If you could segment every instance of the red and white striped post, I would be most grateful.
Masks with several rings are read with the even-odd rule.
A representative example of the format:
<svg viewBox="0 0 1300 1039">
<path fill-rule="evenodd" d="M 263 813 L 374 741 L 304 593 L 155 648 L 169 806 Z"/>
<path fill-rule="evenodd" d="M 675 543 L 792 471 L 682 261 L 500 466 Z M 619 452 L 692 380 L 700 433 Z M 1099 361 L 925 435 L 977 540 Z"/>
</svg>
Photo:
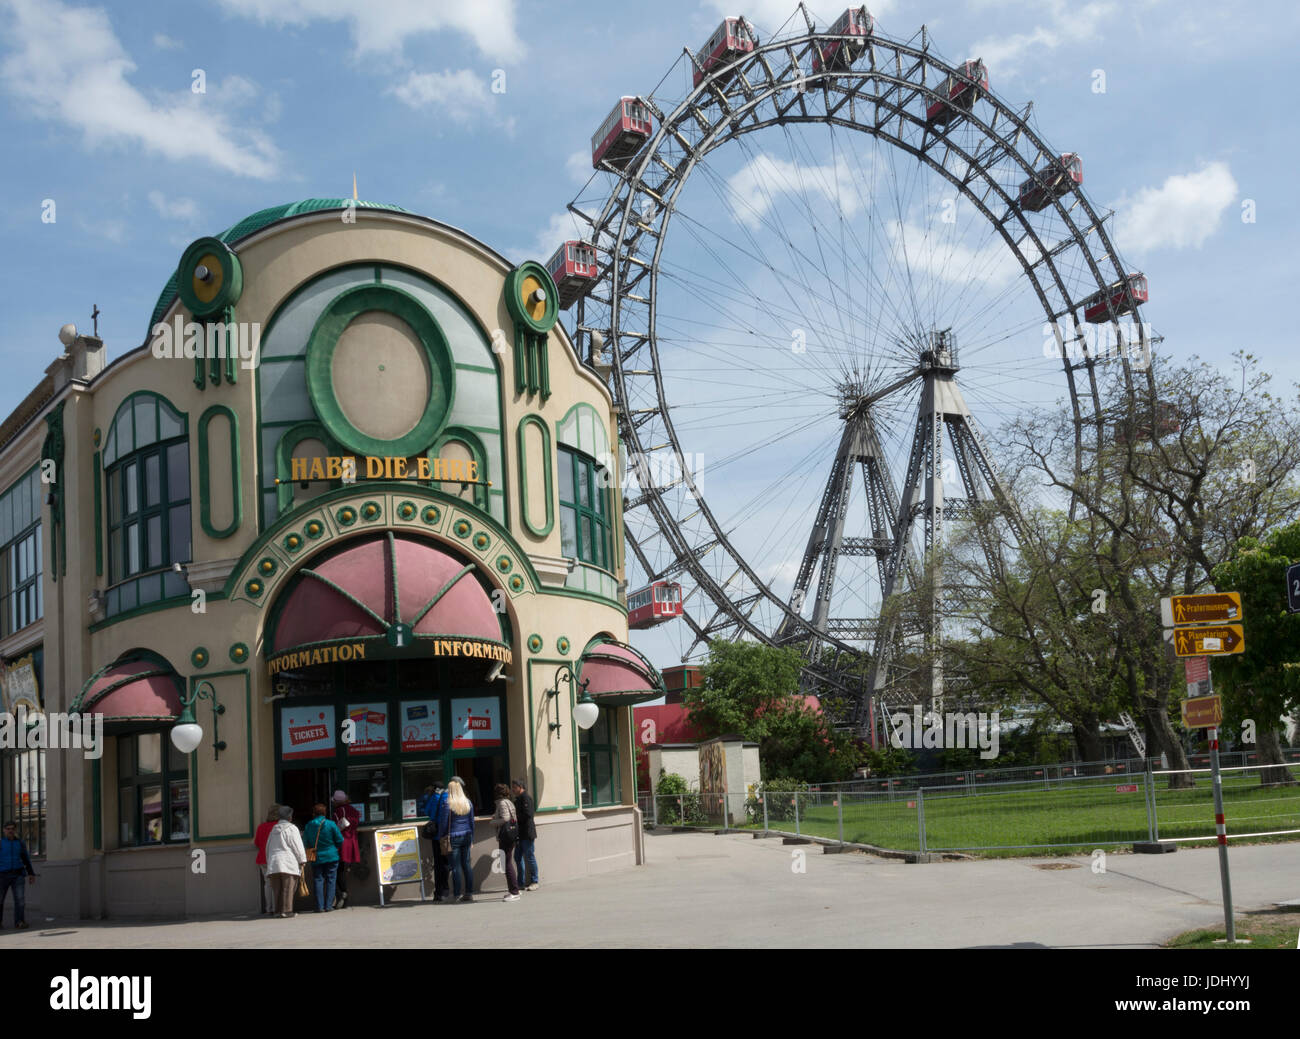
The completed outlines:
<svg viewBox="0 0 1300 1039">
<path fill-rule="evenodd" d="M 1219 730 L 1217 725 L 1208 729 L 1214 800 L 1216 830 L 1218 846 L 1227 943 L 1235 943 L 1235 933 L 1226 839 L 1226 829 L 1222 791 L 1222 778 L 1220 768 L 1219 745 Z"/>
</svg>

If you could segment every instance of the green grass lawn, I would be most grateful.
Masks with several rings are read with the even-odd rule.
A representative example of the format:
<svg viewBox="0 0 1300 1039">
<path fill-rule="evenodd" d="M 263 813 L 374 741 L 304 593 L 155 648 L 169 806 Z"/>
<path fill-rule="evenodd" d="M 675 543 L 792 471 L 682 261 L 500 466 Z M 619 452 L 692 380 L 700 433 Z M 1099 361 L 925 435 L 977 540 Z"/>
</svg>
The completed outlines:
<svg viewBox="0 0 1300 1039">
<path fill-rule="evenodd" d="M 923 801 L 927 850 L 969 851 L 984 854 L 1038 855 L 1073 852 L 1149 839 L 1148 820 L 1142 777 L 1136 777 L 1137 793 L 1116 790 L 1130 784 L 1114 776 L 1044 786 L 1042 782 L 979 788 L 977 795 L 966 791 L 936 791 L 921 797 L 913 793 L 895 793 L 893 801 L 882 795 L 843 795 L 843 840 L 901 850 L 920 850 L 917 801 Z M 1223 786 L 1229 834 L 1300 828 L 1300 788 L 1260 787 L 1257 777 L 1226 775 Z M 1162 782 L 1155 788 L 1160 839 L 1210 835 L 1205 843 L 1212 843 L 1214 809 L 1211 783 L 1199 778 L 1195 789 L 1170 791 Z M 832 794 L 821 794 L 800 805 L 798 833 L 836 839 L 841 835 Z M 794 819 L 776 820 L 775 801 L 769 802 L 769 829 L 790 832 L 797 830 Z M 754 826 L 762 827 L 761 811 Z"/>
</svg>

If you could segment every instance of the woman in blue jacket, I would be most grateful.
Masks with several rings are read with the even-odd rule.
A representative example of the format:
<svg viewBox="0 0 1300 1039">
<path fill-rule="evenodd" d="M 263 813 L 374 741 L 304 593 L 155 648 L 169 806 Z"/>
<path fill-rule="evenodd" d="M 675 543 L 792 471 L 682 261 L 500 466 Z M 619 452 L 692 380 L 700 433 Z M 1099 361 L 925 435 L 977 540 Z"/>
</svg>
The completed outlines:
<svg viewBox="0 0 1300 1039">
<path fill-rule="evenodd" d="M 447 795 L 438 808 L 437 837 L 450 836 L 451 842 L 450 862 L 452 878 L 453 898 L 465 902 L 473 902 L 473 880 L 470 856 L 474 833 L 473 805 L 465 795 L 460 779 L 454 778 L 448 781 Z M 464 893 L 462 896 L 462 874 L 464 878 Z"/>
</svg>

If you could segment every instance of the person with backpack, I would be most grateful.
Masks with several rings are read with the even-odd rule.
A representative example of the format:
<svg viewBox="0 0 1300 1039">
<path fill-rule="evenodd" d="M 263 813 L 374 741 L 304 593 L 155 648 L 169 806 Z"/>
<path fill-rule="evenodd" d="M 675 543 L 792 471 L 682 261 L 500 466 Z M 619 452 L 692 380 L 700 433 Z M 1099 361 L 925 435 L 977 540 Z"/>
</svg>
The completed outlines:
<svg viewBox="0 0 1300 1039">
<path fill-rule="evenodd" d="M 515 807 L 511 797 L 511 788 L 503 784 L 497 784 L 494 788 L 494 797 L 496 801 L 496 810 L 491 822 L 497 825 L 498 846 L 502 853 L 505 867 L 508 886 L 508 893 L 503 900 L 509 902 L 519 901 L 519 890 L 514 853 L 515 846 L 518 842 L 520 832 Z"/>
<path fill-rule="evenodd" d="M 425 809 L 429 819 L 428 829 L 433 845 L 434 904 L 452 901 L 450 886 L 449 854 L 443 851 L 442 842 L 438 837 L 438 818 L 446 803 L 449 793 L 438 783 L 431 787 L 425 803 Z"/>
<path fill-rule="evenodd" d="M 8 821 L 3 825 L 3 836 L 0 840 L 0 918 L 2 918 L 4 901 L 8 892 L 13 891 L 15 929 L 25 929 L 29 927 L 25 919 L 26 884 L 29 878 L 35 885 L 37 875 L 34 871 L 25 843 L 17 836 L 16 822 Z"/>
<path fill-rule="evenodd" d="M 514 857 L 520 888 L 531 891 L 538 889 L 540 881 L 539 872 L 534 850 L 536 835 L 534 801 L 526 791 L 523 779 L 518 778 L 513 780 L 512 787 L 519 831 L 519 838 L 514 847 Z"/>
<path fill-rule="evenodd" d="M 337 871 L 344 839 L 341 831 L 336 823 L 328 817 L 326 805 L 321 803 L 314 806 L 314 817 L 304 828 L 303 843 L 308 852 L 307 858 L 313 863 L 313 882 L 317 913 L 332 911 L 335 898 Z"/>
</svg>

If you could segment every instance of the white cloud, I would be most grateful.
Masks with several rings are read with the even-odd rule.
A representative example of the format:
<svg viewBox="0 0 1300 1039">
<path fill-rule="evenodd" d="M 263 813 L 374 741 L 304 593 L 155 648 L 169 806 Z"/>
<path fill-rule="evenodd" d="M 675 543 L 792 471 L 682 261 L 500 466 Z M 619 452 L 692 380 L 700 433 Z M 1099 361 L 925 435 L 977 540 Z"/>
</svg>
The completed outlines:
<svg viewBox="0 0 1300 1039">
<path fill-rule="evenodd" d="M 1225 211 L 1237 200 L 1238 186 L 1226 162 L 1216 161 L 1206 165 L 1196 172 L 1169 176 L 1159 188 L 1144 188 L 1131 198 L 1125 197 L 1116 204 L 1115 237 L 1121 250 L 1141 253 L 1161 248 L 1199 248 L 1217 228 Z"/>
<path fill-rule="evenodd" d="M 591 176 L 593 172 L 592 165 L 592 152 L 588 149 L 581 149 L 569 155 L 565 161 L 565 168 L 571 179 L 578 183 L 585 183 Z"/>
<path fill-rule="evenodd" d="M 435 107 L 455 121 L 466 124 L 491 112 L 494 108 L 492 96 L 484 79 L 478 74 L 468 69 L 453 71 L 448 70 L 440 73 L 425 73 L 411 72 L 404 81 L 388 90 L 411 108 Z"/>
<path fill-rule="evenodd" d="M 1021 268 L 1018 259 L 999 236 L 978 249 L 959 241 L 948 242 L 940 247 L 926 247 L 926 230 L 914 224 L 902 224 L 894 220 L 886 228 L 894 253 L 894 266 L 898 269 L 906 268 L 914 277 L 919 274 L 957 284 L 972 283 L 996 290 L 1004 287 L 1021 274 Z M 933 242 L 935 237 L 932 231 L 928 238 Z"/>
<path fill-rule="evenodd" d="M 191 222 L 198 217 L 198 207 L 194 200 L 187 198 L 176 198 L 168 201 L 161 191 L 151 190 L 147 196 L 150 203 L 158 214 L 165 219 Z"/>
<path fill-rule="evenodd" d="M 357 53 L 389 54 L 400 51 L 408 38 L 449 28 L 467 35 L 485 58 L 506 62 L 522 59 L 527 49 L 516 31 L 515 0 L 469 0 L 465 3 L 436 0 L 385 0 L 381 3 L 358 3 L 354 0 L 221 0 L 222 5 L 233 13 L 275 25 L 305 26 L 315 21 L 347 22 Z"/>
<path fill-rule="evenodd" d="M 776 201 L 776 196 L 783 193 L 798 196 L 798 206 L 818 195 L 839 208 L 845 217 L 852 217 L 858 210 L 862 190 L 845 160 L 839 160 L 835 165 L 819 166 L 802 165 L 763 154 L 757 157 L 728 179 L 728 201 L 734 217 L 738 222 L 753 227 L 761 223 Z"/>
<path fill-rule="evenodd" d="M 1100 38 L 1100 25 L 1119 10 L 1119 6 L 1109 0 L 1098 0 L 1080 5 L 1064 0 L 1048 0 L 1033 4 L 1032 10 L 1039 16 L 1046 14 L 1047 24 L 1036 26 L 1031 30 L 1002 37 L 986 37 L 976 42 L 970 49 L 971 57 L 982 57 L 990 71 L 990 78 L 1016 74 L 1020 60 L 1027 56 L 1042 56 L 1066 43 L 1088 43 Z"/>
<path fill-rule="evenodd" d="M 36 117 L 55 120 L 81 133 L 87 146 L 132 146 L 174 161 L 198 159 L 231 173 L 265 179 L 279 173 L 280 154 L 273 142 L 259 130 L 233 125 L 219 90 L 197 95 L 188 90 L 146 95 L 127 79 L 137 68 L 114 33 L 106 13 L 99 9 L 69 7 L 55 0 L 8 0 L 8 40 L 12 47 L 0 65 L 0 83 Z"/>
<path fill-rule="evenodd" d="M 183 48 L 183 43 L 163 33 L 155 33 L 152 39 L 153 45 L 156 49 L 165 50 L 177 50 Z"/>
<path fill-rule="evenodd" d="M 537 235 L 534 241 L 532 254 L 528 257 L 546 263 L 563 242 L 570 240 L 579 240 L 584 237 L 579 220 L 566 210 L 555 214 L 550 217 L 546 226 Z"/>
</svg>

